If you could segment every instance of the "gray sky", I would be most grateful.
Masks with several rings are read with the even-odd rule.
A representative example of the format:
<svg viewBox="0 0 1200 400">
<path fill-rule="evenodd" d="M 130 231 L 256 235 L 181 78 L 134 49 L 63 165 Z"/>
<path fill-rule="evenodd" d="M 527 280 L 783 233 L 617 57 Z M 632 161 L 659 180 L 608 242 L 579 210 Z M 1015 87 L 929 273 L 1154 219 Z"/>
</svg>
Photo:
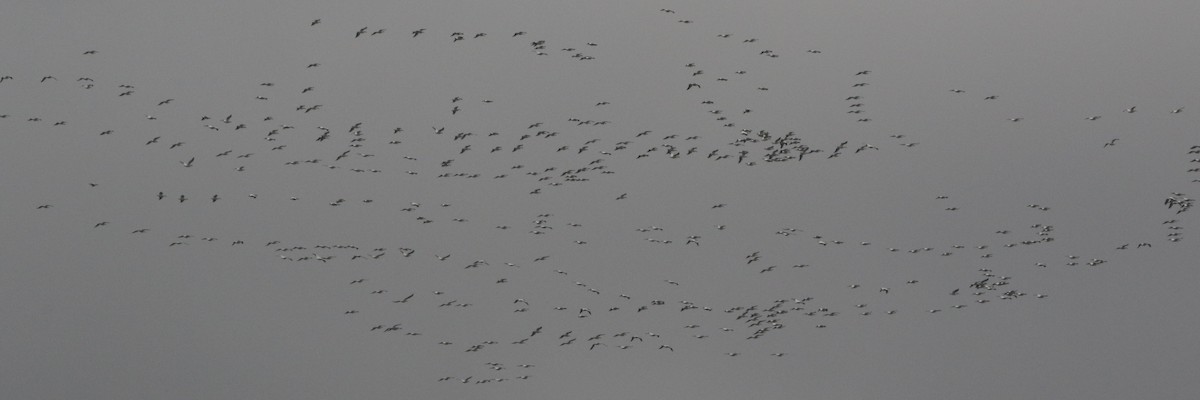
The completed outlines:
<svg viewBox="0 0 1200 400">
<path fill-rule="evenodd" d="M 1177 213 L 1163 199 L 1197 196 L 1197 82 L 1200 4 L 1179 1 L 941 2 L 557 2 L 553 1 L 353 2 L 181 2 L 108 0 L 87 2 L 9 1 L 0 8 L 0 104 L 0 255 L 0 360 L 0 388 L 11 398 L 345 398 L 828 399 L 1195 398 L 1200 392 L 1196 326 L 1196 210 Z"/>
</svg>

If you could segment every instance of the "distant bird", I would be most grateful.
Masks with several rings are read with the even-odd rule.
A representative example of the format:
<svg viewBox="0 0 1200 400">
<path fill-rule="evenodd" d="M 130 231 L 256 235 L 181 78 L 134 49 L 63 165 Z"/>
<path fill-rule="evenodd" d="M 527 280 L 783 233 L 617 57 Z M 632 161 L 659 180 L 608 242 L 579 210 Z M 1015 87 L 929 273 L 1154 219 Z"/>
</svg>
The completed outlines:
<svg viewBox="0 0 1200 400">
<path fill-rule="evenodd" d="M 318 18 L 312 21 L 311 20 L 310 26 L 314 26 L 320 23 L 321 23 L 322 20 Z"/>
</svg>

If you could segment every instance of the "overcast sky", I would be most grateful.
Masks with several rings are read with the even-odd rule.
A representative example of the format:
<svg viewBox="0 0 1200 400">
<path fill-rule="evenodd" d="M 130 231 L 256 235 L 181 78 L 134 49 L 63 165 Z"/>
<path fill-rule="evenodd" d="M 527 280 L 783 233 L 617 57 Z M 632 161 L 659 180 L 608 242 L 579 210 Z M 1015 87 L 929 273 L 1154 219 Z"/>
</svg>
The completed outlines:
<svg viewBox="0 0 1200 400">
<path fill-rule="evenodd" d="M 241 1 L 102 1 L 7 1 L 0 9 L 0 319 L 0 389 L 10 398 L 503 399 L 936 399 L 1192 399 L 1200 395 L 1199 375 L 1196 210 L 1178 211 L 1200 192 L 1198 3 L 1179 1 L 762 1 L 491 1 L 393 2 Z"/>
</svg>

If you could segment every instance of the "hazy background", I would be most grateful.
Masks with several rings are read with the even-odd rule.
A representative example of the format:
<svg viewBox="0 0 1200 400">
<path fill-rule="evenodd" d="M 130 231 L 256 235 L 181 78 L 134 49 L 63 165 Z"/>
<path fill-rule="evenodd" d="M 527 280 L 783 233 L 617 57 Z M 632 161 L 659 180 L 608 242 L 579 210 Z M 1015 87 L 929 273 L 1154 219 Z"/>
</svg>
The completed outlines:
<svg viewBox="0 0 1200 400">
<path fill-rule="evenodd" d="M 1190 399 L 1200 395 L 1198 351 L 1196 214 L 1162 204 L 1173 192 L 1195 197 L 1197 127 L 1200 3 L 1180 1 L 980 1 L 566 2 L 560 1 L 322 2 L 0 1 L 0 77 L 0 169 L 0 360 L 0 391 L 10 398 L 289 398 L 294 399 L 497 398 L 660 399 L 931 398 Z M 790 132 L 817 153 L 783 162 L 763 162 L 770 141 L 734 143 L 761 131 L 775 139 Z M 776 304 L 789 311 L 753 327 L 737 315 L 752 305 L 761 313 Z M 970 288 L 982 268 L 1010 283 L 990 291 Z M 772 322 L 782 327 L 747 340 Z"/>
</svg>

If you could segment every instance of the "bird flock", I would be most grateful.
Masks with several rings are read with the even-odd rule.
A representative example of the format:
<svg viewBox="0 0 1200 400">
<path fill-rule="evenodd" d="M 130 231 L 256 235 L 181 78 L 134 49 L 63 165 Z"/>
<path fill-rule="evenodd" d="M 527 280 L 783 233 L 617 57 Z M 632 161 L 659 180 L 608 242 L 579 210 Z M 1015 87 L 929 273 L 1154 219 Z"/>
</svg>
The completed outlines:
<svg viewBox="0 0 1200 400">
<path fill-rule="evenodd" d="M 105 76 L 22 75 L 0 76 L 0 97 L 44 90 L 93 102 L 117 103 L 127 113 L 119 123 L 94 123 L 61 109 L 0 110 L 0 127 L 11 135 L 35 130 L 128 156 L 124 161 L 173 180 L 106 175 L 85 187 L 96 196 L 145 210 L 186 215 L 184 224 L 119 213 L 83 214 L 81 200 L 51 198 L 10 207 L 46 218 L 69 218 L 92 235 L 104 235 L 170 252 L 217 252 L 299 273 L 335 269 L 328 290 L 352 296 L 353 305 L 322 310 L 320 318 L 345 326 L 345 334 L 394 338 L 395 346 L 469 355 L 475 366 L 448 372 L 434 363 L 421 379 L 444 384 L 514 385 L 538 381 L 543 353 L 622 352 L 667 356 L 688 352 L 767 360 L 791 357 L 812 332 L 868 327 L 889 319 L 918 319 L 931 324 L 962 313 L 1054 299 L 1053 282 L 1042 281 L 1050 269 L 1085 275 L 1096 268 L 1129 268 L 1129 254 L 1190 245 L 1185 232 L 1193 220 L 1191 189 L 1200 181 L 1200 140 L 1176 150 L 1182 176 L 1173 190 L 1142 196 L 1165 231 L 1098 244 L 1063 239 L 1060 213 L 1073 206 L 1057 198 L 995 210 L 973 208 L 966 191 L 928 194 L 916 208 L 936 224 L 962 226 L 964 214 L 1008 213 L 1004 223 L 969 227 L 971 235 L 935 234 L 901 240 L 867 226 L 837 227 L 786 215 L 760 215 L 746 193 L 697 188 L 703 181 L 719 188 L 726 176 L 696 177 L 703 171 L 725 171 L 776 191 L 835 190 L 810 186 L 805 180 L 850 165 L 871 165 L 882 158 L 918 161 L 935 156 L 937 136 L 889 129 L 889 102 L 877 87 L 887 86 L 887 65 L 845 69 L 818 77 L 841 91 L 827 95 L 820 116 L 846 129 L 825 133 L 783 124 L 775 100 L 807 96 L 759 69 L 792 67 L 799 78 L 806 66 L 839 58 L 838 48 L 802 47 L 721 29 L 700 16 L 665 8 L 645 11 L 647 17 L 697 36 L 699 43 L 721 49 L 676 65 L 659 80 L 670 92 L 654 94 L 687 115 L 687 130 L 626 118 L 632 113 L 616 95 L 550 100 L 567 114 L 523 108 L 518 100 L 462 87 L 423 101 L 426 111 L 355 117 L 353 92 L 322 80 L 351 62 L 309 53 L 293 64 L 273 66 L 287 79 L 252 81 L 233 76 L 245 90 L 228 105 L 203 101 L 184 91 L 165 95 L 148 83 L 115 81 Z M 442 26 L 369 26 L 326 16 L 294 22 L 291 34 L 355 46 L 420 46 L 433 54 L 473 45 L 503 50 L 527 65 L 591 73 L 611 59 L 625 59 L 622 43 L 560 40 L 531 26 L 481 32 Z M 1049 122 L 1019 113 L 994 91 L 946 86 L 928 89 L 930 99 L 986 107 L 988 118 L 1013 129 Z M 1139 106 L 1059 118 L 1079 129 L 1106 123 L 1189 118 L 1183 104 L 1162 107 Z M 204 219 L 247 218 L 269 208 L 299 219 L 360 221 L 298 229 L 223 230 Z M 1138 138 L 1090 137 L 1077 150 L 1098 158 L 1122 152 Z M 357 222 L 405 234 L 367 239 L 349 233 Z M 646 187 L 637 181 L 678 173 L 678 187 Z M 781 193 L 769 200 L 806 213 L 802 198 Z M 79 49 L 80 63 L 105 56 L 106 48 Z M 798 173 L 794 182 L 778 181 L 792 171 L 825 171 Z M 754 215 L 767 223 L 744 222 L 743 215 Z M 712 293 L 714 280 L 730 293 Z M 664 199 L 690 198 L 679 205 Z M 489 328 L 487 319 L 506 320 Z"/>
</svg>

